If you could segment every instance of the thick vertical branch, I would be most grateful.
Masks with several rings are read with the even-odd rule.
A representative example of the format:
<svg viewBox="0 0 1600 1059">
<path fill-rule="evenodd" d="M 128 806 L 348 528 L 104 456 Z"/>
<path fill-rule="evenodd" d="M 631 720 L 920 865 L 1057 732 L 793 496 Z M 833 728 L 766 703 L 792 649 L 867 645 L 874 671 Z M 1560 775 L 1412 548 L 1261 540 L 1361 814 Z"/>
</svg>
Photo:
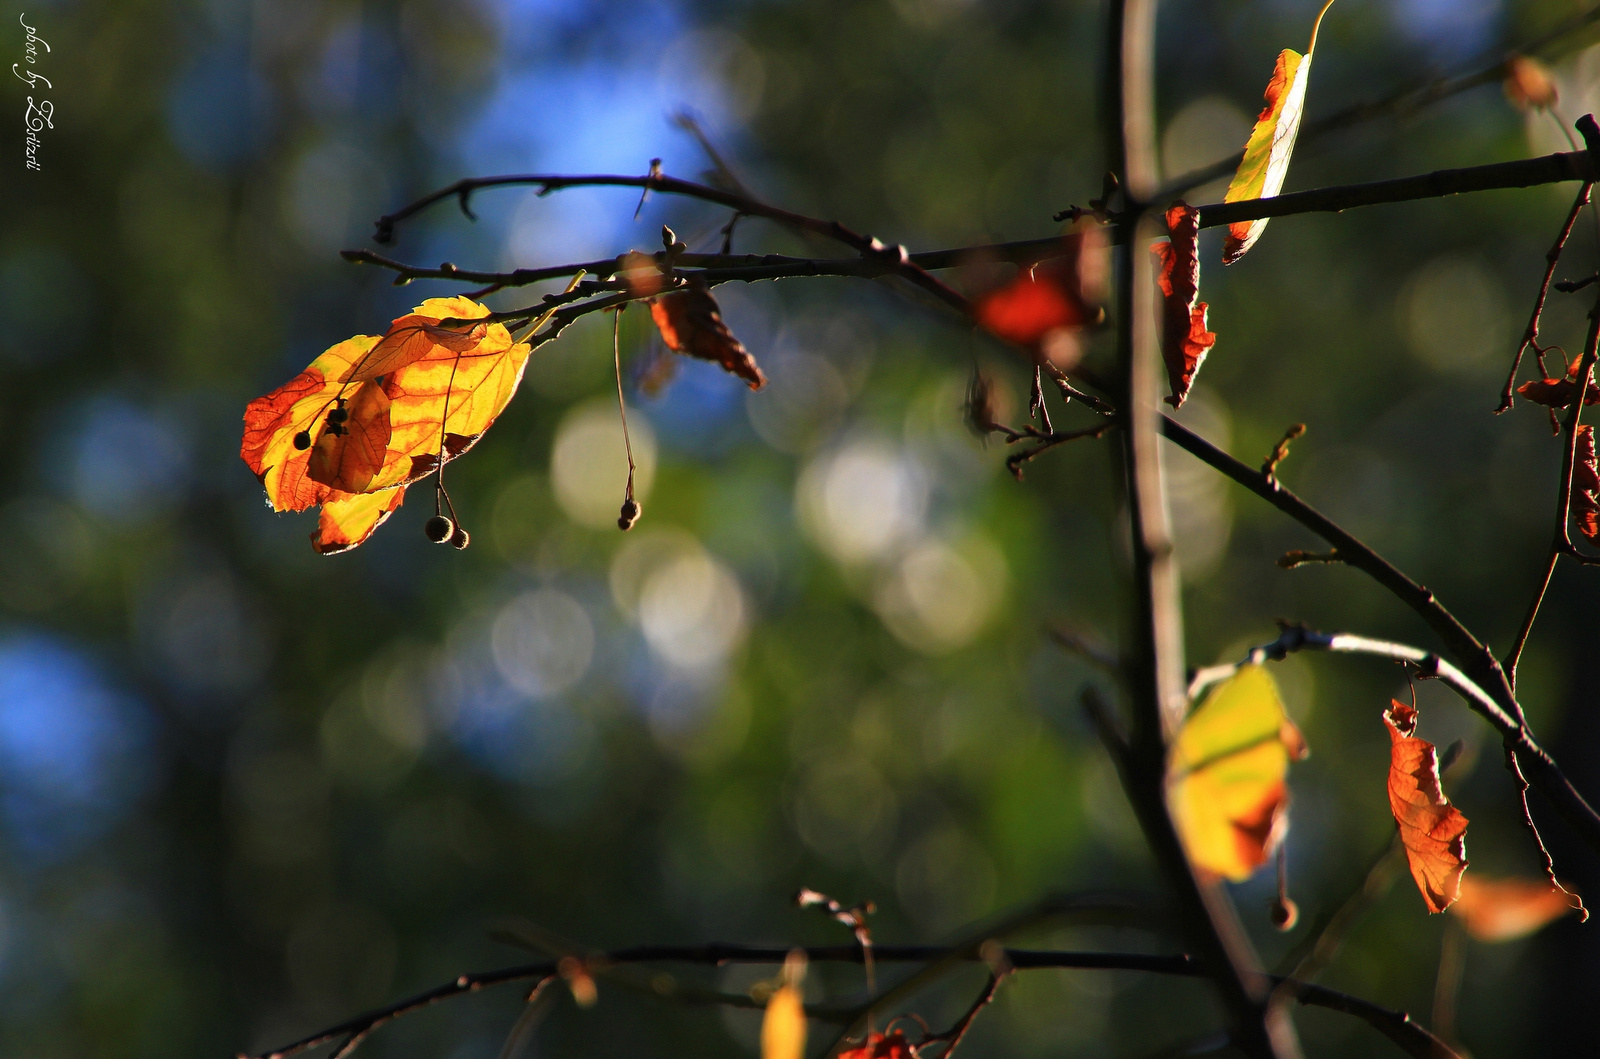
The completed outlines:
<svg viewBox="0 0 1600 1059">
<path fill-rule="evenodd" d="M 1286 1058 L 1300 1053 L 1285 1013 L 1269 1006 L 1259 986 L 1260 968 L 1226 895 L 1217 886 L 1197 880 L 1170 817 L 1166 800 L 1167 743 L 1182 721 L 1186 707 L 1181 600 L 1172 543 L 1160 449 L 1163 418 L 1160 411 L 1162 364 L 1158 344 L 1151 259 L 1144 249 L 1156 233 L 1148 218 L 1148 196 L 1157 185 L 1153 122 L 1153 73 L 1155 0 L 1112 0 L 1113 29 L 1107 67 L 1120 73 L 1120 83 L 1105 86 L 1113 97 L 1110 157 L 1122 163 L 1126 223 L 1135 237 L 1122 248 L 1118 261 L 1117 342 L 1124 407 L 1125 474 L 1132 541 L 1135 625 L 1128 673 L 1132 707 L 1129 743 L 1116 751 L 1125 786 L 1158 865 L 1169 882 L 1187 938 L 1219 986 L 1227 1010 L 1233 1042 L 1250 1056 Z"/>
</svg>

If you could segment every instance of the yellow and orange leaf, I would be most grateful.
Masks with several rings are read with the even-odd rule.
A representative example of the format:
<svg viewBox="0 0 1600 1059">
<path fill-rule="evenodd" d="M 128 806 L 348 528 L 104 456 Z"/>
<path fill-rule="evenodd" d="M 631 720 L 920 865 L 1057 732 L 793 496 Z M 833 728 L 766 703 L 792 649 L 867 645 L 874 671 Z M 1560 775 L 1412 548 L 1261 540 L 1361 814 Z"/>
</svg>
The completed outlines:
<svg viewBox="0 0 1600 1059">
<path fill-rule="evenodd" d="M 759 390 L 766 384 L 766 378 L 754 358 L 725 325 L 717 303 L 707 287 L 701 282 L 691 279 L 689 287 L 659 296 L 650 302 L 651 314 L 666 345 L 675 352 L 720 364 L 724 370 L 745 380 L 751 390 Z"/>
<path fill-rule="evenodd" d="M 1259 665 L 1244 665 L 1232 677 L 1213 688 L 1187 718 L 1172 744 L 1168 766 L 1168 798 L 1173 818 L 1192 863 L 1205 873 L 1241 882 L 1268 860 L 1287 828 L 1287 770 L 1290 762 L 1305 757 L 1306 747 L 1300 732 L 1287 716 L 1271 676 Z"/>
<path fill-rule="evenodd" d="M 403 486 L 360 495 L 333 491 L 323 502 L 317 529 L 311 536 L 313 547 L 319 554 L 332 555 L 353 548 L 362 543 L 402 504 L 405 490 Z"/>
<path fill-rule="evenodd" d="M 1439 913 L 1452 905 L 1460 895 L 1462 875 L 1468 865 L 1465 854 L 1464 835 L 1469 820 L 1442 793 L 1436 746 L 1415 736 L 1418 714 L 1414 708 L 1393 699 L 1383 716 L 1391 737 L 1391 762 L 1388 780 L 1389 800 L 1414 880 L 1430 912 Z"/>
<path fill-rule="evenodd" d="M 1224 202 L 1273 197 L 1280 192 L 1286 176 L 1304 109 L 1306 90 L 1320 23 L 1334 0 L 1327 0 L 1316 18 L 1307 51 L 1304 57 L 1290 49 L 1283 50 L 1277 58 L 1273 74 L 1264 94 L 1265 103 L 1246 145 L 1242 161 L 1224 197 Z M 1267 223 L 1267 218 L 1231 223 L 1224 245 L 1223 262 L 1229 265 L 1242 257 L 1260 236 Z"/>
<path fill-rule="evenodd" d="M 379 340 L 376 336 L 356 336 L 329 348 L 289 383 L 248 404 L 245 414 L 241 456 L 265 487 L 269 501 L 275 511 L 300 511 L 320 503 L 333 488 L 310 477 L 311 450 L 295 448 L 295 435 L 316 429 L 344 390 L 349 389 L 336 380 L 345 376 Z"/>
<path fill-rule="evenodd" d="M 343 422 L 332 422 L 332 416 L 325 418 L 320 434 L 310 451 L 308 474 L 311 479 L 340 491 L 354 493 L 363 493 L 383 466 L 391 433 L 390 400 L 379 383 L 372 381 L 359 383 L 344 392 L 350 396 L 336 400 L 336 410 L 346 413 Z"/>
<path fill-rule="evenodd" d="M 384 336 L 341 382 L 360 382 L 388 375 L 441 349 L 459 353 L 469 352 L 486 341 L 510 340 L 502 324 L 490 324 L 439 326 L 442 319 L 469 320 L 489 315 L 489 308 L 462 296 L 429 299 L 406 316 L 395 319 Z"/>
<path fill-rule="evenodd" d="M 1518 878 L 1486 879 L 1475 876 L 1463 876 L 1460 881 L 1458 899 L 1449 909 L 1451 913 L 1461 918 L 1469 934 L 1480 941 L 1499 942 L 1513 940 L 1531 934 L 1556 919 L 1581 908 L 1582 904 L 1576 897 L 1555 888 L 1549 879 Z"/>
<path fill-rule="evenodd" d="M 1176 408 L 1181 407 L 1205 358 L 1218 337 L 1207 329 L 1208 304 L 1198 301 L 1200 265 L 1197 249 L 1199 211 L 1181 200 L 1174 203 L 1165 215 L 1171 238 L 1153 242 L 1150 249 L 1157 257 L 1158 270 L 1157 280 L 1163 296 L 1161 310 L 1163 360 L 1168 371 L 1171 393 L 1165 400 Z"/>
</svg>

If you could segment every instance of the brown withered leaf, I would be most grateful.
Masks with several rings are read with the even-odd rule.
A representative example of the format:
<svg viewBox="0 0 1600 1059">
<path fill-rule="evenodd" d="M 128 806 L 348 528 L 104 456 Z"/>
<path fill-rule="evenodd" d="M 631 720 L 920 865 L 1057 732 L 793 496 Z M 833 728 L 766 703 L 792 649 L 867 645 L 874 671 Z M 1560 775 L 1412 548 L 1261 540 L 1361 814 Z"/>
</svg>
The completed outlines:
<svg viewBox="0 0 1600 1059">
<path fill-rule="evenodd" d="M 655 298 L 650 304 L 652 316 L 666 345 L 675 352 L 720 364 L 724 370 L 745 380 L 753 391 L 765 386 L 766 378 L 754 358 L 731 332 L 721 317 L 719 306 L 703 281 L 690 277 L 688 287 Z"/>
<path fill-rule="evenodd" d="M 1549 879 L 1516 878 L 1492 879 L 1466 876 L 1461 879 L 1458 901 L 1450 907 L 1451 913 L 1461 918 L 1469 934 L 1480 941 L 1491 942 L 1509 941 L 1535 932 L 1550 922 L 1582 907 L 1582 903 L 1576 897 L 1556 889 Z"/>
<path fill-rule="evenodd" d="M 1577 376 L 1581 363 L 1581 356 L 1573 360 L 1565 377 L 1560 379 L 1547 378 L 1523 384 L 1517 391 L 1520 395 L 1533 402 L 1553 408 L 1565 408 L 1571 404 L 1577 385 Z M 1585 406 L 1600 403 L 1600 387 L 1590 377 L 1584 399 Z"/>
<path fill-rule="evenodd" d="M 1592 426 L 1580 425 L 1577 434 L 1572 479 L 1571 506 L 1583 536 L 1592 541 L 1600 541 L 1600 469 L 1597 465 L 1596 449 Z"/>
<path fill-rule="evenodd" d="M 1160 309 L 1162 355 L 1168 371 L 1171 395 L 1165 400 L 1175 408 L 1182 406 L 1204 359 L 1218 337 L 1207 329 L 1208 304 L 1198 301 L 1200 266 L 1197 250 L 1199 211 L 1180 200 L 1174 203 L 1165 214 L 1171 238 L 1151 243 L 1151 250 L 1156 256 L 1159 270 L 1157 280 L 1164 298 Z"/>
<path fill-rule="evenodd" d="M 1394 699 L 1382 716 L 1391 736 L 1391 761 L 1387 785 L 1390 804 L 1414 879 L 1430 913 L 1442 912 L 1458 899 L 1463 871 L 1467 866 L 1463 837 L 1469 821 L 1443 794 L 1439 774 L 1438 756 L 1434 743 L 1415 737 L 1418 715 L 1414 708 Z"/>
</svg>

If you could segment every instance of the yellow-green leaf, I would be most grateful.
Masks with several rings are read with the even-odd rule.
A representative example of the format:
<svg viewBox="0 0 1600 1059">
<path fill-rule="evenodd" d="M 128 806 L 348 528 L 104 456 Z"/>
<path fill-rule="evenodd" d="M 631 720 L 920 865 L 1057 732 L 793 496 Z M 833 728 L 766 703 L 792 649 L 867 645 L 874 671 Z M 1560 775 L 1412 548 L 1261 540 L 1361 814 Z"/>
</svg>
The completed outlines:
<svg viewBox="0 0 1600 1059">
<path fill-rule="evenodd" d="M 1268 860 L 1286 828 L 1287 791 L 1285 781 L 1288 764 L 1305 755 L 1305 744 L 1298 730 L 1287 717 L 1272 677 L 1260 665 L 1244 665 L 1232 677 L 1213 688 L 1187 718 L 1169 752 L 1168 795 L 1173 818 L 1193 864 L 1204 872 L 1240 882 Z"/>
<path fill-rule="evenodd" d="M 1334 0 L 1327 0 L 1317 17 L 1305 56 L 1286 48 L 1278 56 L 1273 74 L 1264 94 L 1265 106 L 1258 118 L 1245 148 L 1243 159 L 1224 197 L 1224 202 L 1273 197 L 1280 192 L 1285 179 L 1303 113 L 1310 69 L 1320 23 Z M 1230 223 L 1224 247 L 1223 263 L 1230 264 L 1242 257 L 1260 236 L 1267 223 L 1266 218 Z"/>
</svg>

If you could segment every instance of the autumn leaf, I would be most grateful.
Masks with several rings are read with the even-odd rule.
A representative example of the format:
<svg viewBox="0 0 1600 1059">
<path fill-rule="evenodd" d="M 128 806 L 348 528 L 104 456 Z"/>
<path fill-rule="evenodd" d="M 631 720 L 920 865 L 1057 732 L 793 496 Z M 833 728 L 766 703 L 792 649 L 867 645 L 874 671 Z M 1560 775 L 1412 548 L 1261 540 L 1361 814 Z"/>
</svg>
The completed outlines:
<svg viewBox="0 0 1600 1059">
<path fill-rule="evenodd" d="M 751 390 L 759 390 L 766 384 L 766 378 L 753 357 L 725 325 L 717 303 L 703 281 L 691 277 L 686 288 L 662 295 L 650 302 L 651 314 L 666 345 L 675 352 L 720 364 L 724 370 L 746 380 Z"/>
<path fill-rule="evenodd" d="M 771 994 L 766 1005 L 761 1032 L 761 1059 L 803 1059 L 807 1032 L 807 1026 L 801 987 L 806 968 L 805 953 L 795 949 L 785 961 L 780 985 Z"/>
<path fill-rule="evenodd" d="M 310 477 L 310 431 L 316 429 L 347 387 L 337 381 L 351 371 L 380 339 L 374 336 L 356 336 L 329 348 L 291 381 L 249 404 L 245 412 L 241 456 L 262 483 L 274 511 L 300 511 L 322 502 L 334 488 Z"/>
<path fill-rule="evenodd" d="M 1537 60 L 1521 55 L 1514 55 L 1506 61 L 1503 87 L 1506 97 L 1520 109 L 1548 109 L 1558 102 L 1558 93 L 1554 79 L 1548 67 Z"/>
<path fill-rule="evenodd" d="M 498 328 L 493 340 L 510 339 L 503 325 L 497 323 L 444 327 L 439 324 L 446 319 L 468 320 L 489 316 L 489 308 L 462 296 L 449 298 L 429 299 L 409 314 L 393 321 L 387 333 L 341 382 L 361 382 L 388 375 L 441 349 L 464 353 L 472 350 L 490 338 Z"/>
<path fill-rule="evenodd" d="M 1193 865 L 1207 873 L 1241 882 L 1267 861 L 1285 831 L 1288 797 L 1285 780 L 1289 763 L 1306 755 L 1304 739 L 1286 714 L 1272 678 L 1261 665 L 1244 665 L 1230 678 L 1213 688 L 1188 716 L 1172 744 L 1168 766 L 1168 797 L 1174 820 Z"/>
<path fill-rule="evenodd" d="M 1062 254 L 1021 269 L 1011 281 L 977 299 L 975 314 L 978 323 L 999 338 L 1034 350 L 1036 361 L 1049 360 L 1065 370 L 1076 360 L 1077 343 L 1069 343 L 1065 353 L 1053 340 L 1099 322 L 1104 313 L 1099 307 L 1105 280 L 1106 252 L 1105 237 L 1097 224 L 1064 236 Z"/>
<path fill-rule="evenodd" d="M 1171 395 L 1165 400 L 1176 408 L 1182 406 L 1203 360 L 1216 341 L 1216 335 L 1207 329 L 1208 304 L 1198 301 L 1200 263 L 1197 250 L 1198 230 L 1198 210 L 1179 200 L 1165 214 L 1171 238 L 1151 243 L 1151 250 L 1156 256 L 1159 270 L 1157 280 L 1163 296 L 1161 309 L 1162 353 L 1168 371 Z"/>
<path fill-rule="evenodd" d="M 1480 941 L 1499 942 L 1513 940 L 1531 934 L 1556 919 L 1583 906 L 1575 897 L 1556 889 L 1548 879 L 1514 878 L 1488 879 L 1464 875 L 1460 880 L 1458 900 L 1449 908 L 1451 913 L 1461 918 L 1469 934 Z"/>
<path fill-rule="evenodd" d="M 1597 465 L 1596 450 L 1592 426 L 1580 425 L 1577 432 L 1572 478 L 1571 506 L 1578 520 L 1580 532 L 1590 541 L 1600 541 L 1600 469 Z"/>
<path fill-rule="evenodd" d="M 336 398 L 336 407 L 328 412 L 318 437 L 312 446 L 307 473 L 312 480 L 345 492 L 363 493 L 383 466 L 392 431 L 390 415 L 391 401 L 378 382 L 361 382 L 344 392 L 350 396 Z"/>
<path fill-rule="evenodd" d="M 1388 780 L 1389 799 L 1412 875 L 1430 912 L 1439 913 L 1452 905 L 1459 897 L 1462 875 L 1468 864 L 1465 858 L 1464 835 L 1469 820 L 1443 795 L 1435 745 L 1415 736 L 1418 715 L 1416 709 L 1393 699 L 1383 716 L 1391 737 L 1391 762 Z"/>
<path fill-rule="evenodd" d="M 1304 109 L 1308 79 L 1320 23 L 1334 0 L 1327 0 L 1316 18 L 1307 51 L 1303 57 L 1289 48 L 1278 55 L 1273 74 L 1264 94 L 1265 103 L 1246 145 L 1242 161 L 1224 197 L 1224 202 L 1273 197 L 1280 192 L 1285 179 Z M 1264 230 L 1267 218 L 1232 223 L 1224 245 L 1223 264 L 1232 264 L 1248 251 Z"/>
<path fill-rule="evenodd" d="M 1564 379 L 1547 378 L 1523 384 L 1517 392 L 1530 401 L 1553 408 L 1564 408 L 1570 405 L 1577 387 L 1577 376 L 1581 366 L 1581 356 L 1573 359 Z M 1585 407 L 1600 402 L 1600 388 L 1590 376 L 1584 398 Z"/>
<path fill-rule="evenodd" d="M 311 536 L 313 547 L 319 554 L 330 555 L 345 551 L 362 543 L 403 503 L 405 487 L 394 487 L 373 493 L 351 494 L 334 491 L 323 501 L 317 529 Z"/>
<path fill-rule="evenodd" d="M 870 1034 L 866 1043 L 861 1046 L 840 1052 L 837 1059 L 914 1059 L 915 1054 L 909 1041 L 903 1031 L 896 1030 L 888 1034 L 876 1033 Z"/>
</svg>

